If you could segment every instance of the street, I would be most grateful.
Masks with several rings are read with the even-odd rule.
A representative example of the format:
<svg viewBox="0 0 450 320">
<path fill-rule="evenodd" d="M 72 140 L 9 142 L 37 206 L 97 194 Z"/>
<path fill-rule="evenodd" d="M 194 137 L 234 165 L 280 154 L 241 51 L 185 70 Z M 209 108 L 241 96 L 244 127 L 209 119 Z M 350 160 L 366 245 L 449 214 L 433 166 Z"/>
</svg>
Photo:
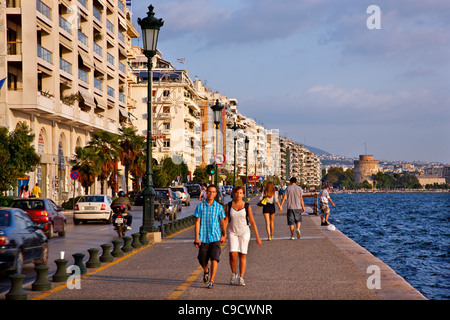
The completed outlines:
<svg viewBox="0 0 450 320">
<path fill-rule="evenodd" d="M 76 253 L 85 253 L 85 262 L 89 257 L 87 250 L 91 248 L 99 248 L 99 256 L 102 252 L 100 245 L 105 244 L 112 244 L 112 240 L 119 239 L 116 232 L 111 225 L 98 222 L 88 222 L 87 224 L 73 225 L 73 215 L 70 210 L 68 213 L 63 211 L 67 219 L 66 237 L 59 237 L 55 234 L 54 238 L 49 240 L 49 252 L 48 265 L 49 269 L 48 274 L 50 276 L 55 273 L 56 267 L 55 260 L 61 258 L 61 252 L 64 252 L 64 259 L 68 260 L 68 267 L 74 262 L 72 255 Z M 128 231 L 126 235 L 129 236 L 134 233 L 138 233 L 142 222 L 143 206 L 133 206 L 131 213 L 133 215 L 132 230 Z M 178 219 L 194 214 L 195 209 L 199 202 L 198 198 L 192 197 L 190 206 L 182 205 L 182 209 L 177 216 Z M 35 280 L 36 275 L 33 264 L 26 264 L 23 268 L 23 273 L 26 277 L 24 281 L 24 285 Z M 0 277 L 0 295 L 9 291 L 11 286 L 11 282 L 7 275 L 3 274 Z M 228 194 L 225 199 L 226 203 L 231 200 Z M 156 221 L 154 225 L 159 226 L 159 221 Z M 170 220 L 164 220 L 165 224 Z"/>
</svg>

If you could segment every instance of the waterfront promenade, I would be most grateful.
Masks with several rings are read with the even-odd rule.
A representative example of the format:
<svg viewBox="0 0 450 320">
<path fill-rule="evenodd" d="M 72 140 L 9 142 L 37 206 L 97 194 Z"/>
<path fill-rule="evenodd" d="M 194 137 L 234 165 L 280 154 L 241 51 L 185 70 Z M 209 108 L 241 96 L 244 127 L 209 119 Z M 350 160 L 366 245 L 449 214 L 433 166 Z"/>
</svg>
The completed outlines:
<svg viewBox="0 0 450 320">
<path fill-rule="evenodd" d="M 229 278 L 231 273 L 228 260 L 228 243 L 224 244 L 214 289 L 207 289 L 202 280 L 203 271 L 199 266 L 196 258 L 198 249 L 193 246 L 194 228 L 190 227 L 168 237 L 161 242 L 147 245 L 109 263 L 102 263 L 101 267 L 90 269 L 80 280 L 80 289 L 68 289 L 65 283 L 52 283 L 52 290 L 44 292 L 32 291 L 31 284 L 24 287 L 28 300 L 166 300 L 303 300 L 424 300 L 424 296 L 411 286 L 388 266 L 336 229 L 333 231 L 320 225 L 320 217 L 310 215 L 303 215 L 302 236 L 300 240 L 291 240 L 285 213 L 276 213 L 274 240 L 267 241 L 263 215 L 259 212 L 254 215 L 263 243 L 259 247 L 254 240 L 250 242 L 247 268 L 244 287 L 229 285 Z M 374 266 L 380 270 L 380 289 L 369 289 L 367 285 L 369 276 L 373 276 L 373 272 L 367 273 L 369 266 Z M 257 209 L 255 199 L 251 201 L 253 210 Z"/>
</svg>

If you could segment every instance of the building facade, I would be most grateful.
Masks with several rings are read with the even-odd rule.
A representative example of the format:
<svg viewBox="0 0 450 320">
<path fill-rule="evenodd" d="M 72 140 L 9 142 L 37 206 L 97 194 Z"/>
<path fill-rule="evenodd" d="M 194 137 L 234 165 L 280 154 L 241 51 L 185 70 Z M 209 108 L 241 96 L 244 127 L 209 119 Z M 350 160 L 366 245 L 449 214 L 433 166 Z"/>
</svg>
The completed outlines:
<svg viewBox="0 0 450 320">
<path fill-rule="evenodd" d="M 123 0 L 8 0 L 0 2 L 0 22 L 5 33 L 0 34 L 0 79 L 7 78 L 7 82 L 0 93 L 0 125 L 14 130 L 19 122 L 26 122 L 35 135 L 34 147 L 41 158 L 41 163 L 35 172 L 30 173 L 26 180 L 26 184 L 33 185 L 38 181 L 42 190 L 42 196 L 51 198 L 59 202 L 73 194 L 73 184 L 69 177 L 70 169 L 69 160 L 73 158 L 76 147 L 83 147 L 89 142 L 91 133 L 97 129 L 117 133 L 120 122 L 128 120 L 127 104 L 128 88 L 127 51 L 132 38 L 140 36 L 131 24 L 131 12 L 127 9 Z M 97 183 L 92 190 L 99 189 Z"/>
</svg>

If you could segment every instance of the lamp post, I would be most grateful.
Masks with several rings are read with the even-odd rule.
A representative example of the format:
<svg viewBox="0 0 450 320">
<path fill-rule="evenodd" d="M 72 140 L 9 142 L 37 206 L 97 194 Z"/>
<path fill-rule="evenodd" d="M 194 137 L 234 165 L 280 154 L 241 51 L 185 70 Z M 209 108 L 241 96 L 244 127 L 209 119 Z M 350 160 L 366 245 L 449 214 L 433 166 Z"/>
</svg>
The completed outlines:
<svg viewBox="0 0 450 320">
<path fill-rule="evenodd" d="M 246 198 L 248 201 L 248 158 L 249 140 L 247 136 L 246 135 L 244 142 L 245 142 L 246 158 Z"/>
<path fill-rule="evenodd" d="M 219 104 L 218 98 L 215 103 L 211 108 L 213 110 L 214 122 L 216 130 L 216 146 L 215 155 L 219 153 L 219 140 L 218 142 L 219 136 L 219 127 L 221 120 L 221 115 L 223 107 L 220 103 Z M 216 162 L 215 164 L 215 169 L 216 167 L 215 174 L 215 184 L 218 185 L 218 167 Z M 217 197 L 218 199 L 218 194 Z"/>
<path fill-rule="evenodd" d="M 141 231 L 156 232 L 157 230 L 154 224 L 155 220 L 154 209 L 154 202 L 155 192 L 153 188 L 153 182 L 152 177 L 153 173 L 152 168 L 152 144 L 153 140 L 152 135 L 152 59 L 155 55 L 159 32 L 164 23 L 162 19 L 158 19 L 154 17 L 153 7 L 151 4 L 148 8 L 149 10 L 146 17 L 142 19 L 138 18 L 137 22 L 140 26 L 142 30 L 144 55 L 147 57 L 148 77 L 147 108 L 147 158 L 145 179 L 144 202 L 143 223 L 140 229 Z"/>
<path fill-rule="evenodd" d="M 230 128 L 233 130 L 234 136 L 234 166 L 233 183 L 233 188 L 237 187 L 236 186 L 236 151 L 237 135 L 237 131 L 239 128 L 236 124 L 236 122 L 234 122 L 234 125 Z"/>
</svg>

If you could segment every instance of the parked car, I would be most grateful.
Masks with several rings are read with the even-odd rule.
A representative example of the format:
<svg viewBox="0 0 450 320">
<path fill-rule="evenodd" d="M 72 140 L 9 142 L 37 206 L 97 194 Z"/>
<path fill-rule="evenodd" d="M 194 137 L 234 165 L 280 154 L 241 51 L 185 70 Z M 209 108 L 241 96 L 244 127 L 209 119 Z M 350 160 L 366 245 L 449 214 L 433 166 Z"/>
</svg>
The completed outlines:
<svg viewBox="0 0 450 320">
<path fill-rule="evenodd" d="M 166 204 L 166 212 L 169 216 L 169 220 L 176 220 L 178 211 L 180 211 L 181 203 L 182 202 L 178 203 L 176 196 L 174 196 L 175 192 L 174 192 L 168 187 L 164 188 L 155 188 L 155 192 L 156 191 L 158 196 L 161 197 L 165 198 L 167 201 L 168 207 Z"/>
<path fill-rule="evenodd" d="M 162 209 L 165 208 L 165 215 L 169 215 L 169 211 L 170 203 L 169 199 L 167 196 L 165 191 L 155 191 L 154 203 L 155 217 L 156 220 L 159 220 Z M 143 206 L 145 201 L 143 193 L 143 191 L 139 191 L 136 195 L 135 197 L 135 201 L 134 205 L 137 206 Z"/>
<path fill-rule="evenodd" d="M 181 186 L 177 186 L 175 187 L 171 187 L 171 190 L 177 193 L 181 200 L 186 206 L 190 206 L 190 199 L 191 197 L 186 187 Z"/>
<path fill-rule="evenodd" d="M 3 271 L 11 271 L 14 273 L 22 273 L 22 268 L 24 264 L 33 263 L 37 265 L 41 264 L 46 265 L 48 261 L 48 241 L 41 229 L 44 225 L 36 225 L 25 211 L 15 208 L 0 208 L 0 269 Z"/>
<path fill-rule="evenodd" d="M 200 185 L 198 184 L 188 184 L 186 187 L 190 196 L 193 197 L 199 197 L 201 193 L 201 189 L 202 189 Z"/>
<path fill-rule="evenodd" d="M 218 192 L 219 200 L 218 202 L 223 205 L 224 205 L 226 193 L 224 186 L 218 186 L 218 190 L 217 190 Z"/>
<path fill-rule="evenodd" d="M 107 195 L 84 195 L 86 196 L 81 196 L 75 205 L 74 209 L 73 220 L 75 225 L 78 225 L 81 221 L 86 222 L 90 220 L 101 220 L 108 224 L 112 224 L 112 217 L 113 213 L 111 207 L 113 200 Z"/>
<path fill-rule="evenodd" d="M 60 210 L 52 200 L 47 198 L 22 198 L 13 200 L 10 206 L 15 208 L 19 208 L 25 211 L 36 224 L 43 224 L 44 227 L 43 230 L 47 238 L 50 239 L 52 238 L 54 233 L 58 233 L 59 236 L 65 236 L 66 232 L 66 218 L 60 211 Z"/>
<path fill-rule="evenodd" d="M 178 194 L 176 193 L 178 192 L 173 192 L 173 196 L 176 202 L 177 206 L 177 212 L 180 212 L 182 209 L 182 201 Z"/>
<path fill-rule="evenodd" d="M 225 185 L 224 187 L 227 194 L 231 194 L 233 189 L 233 186 L 231 185 Z"/>
</svg>

